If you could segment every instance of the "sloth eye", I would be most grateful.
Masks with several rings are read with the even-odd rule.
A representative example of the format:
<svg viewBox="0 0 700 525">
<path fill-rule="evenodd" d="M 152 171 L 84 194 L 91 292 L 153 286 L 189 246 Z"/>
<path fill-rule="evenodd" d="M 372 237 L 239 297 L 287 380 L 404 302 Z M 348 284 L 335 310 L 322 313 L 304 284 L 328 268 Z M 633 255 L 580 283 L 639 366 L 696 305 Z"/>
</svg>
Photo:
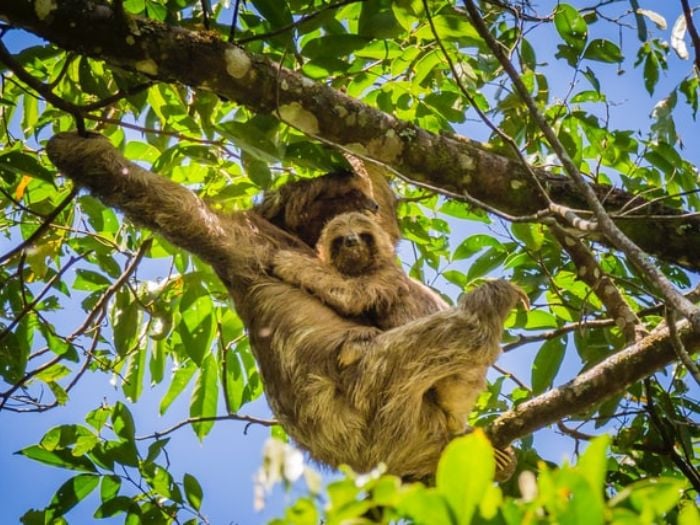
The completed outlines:
<svg viewBox="0 0 700 525">
<path fill-rule="evenodd" d="M 368 233 L 361 233 L 360 237 L 364 243 L 365 244 L 369 246 L 375 245 L 374 244 L 374 238 L 372 234 Z"/>
<path fill-rule="evenodd" d="M 343 238 L 341 237 L 335 237 L 331 242 L 331 252 L 333 253 L 337 253 L 341 247 L 343 243 Z"/>
</svg>

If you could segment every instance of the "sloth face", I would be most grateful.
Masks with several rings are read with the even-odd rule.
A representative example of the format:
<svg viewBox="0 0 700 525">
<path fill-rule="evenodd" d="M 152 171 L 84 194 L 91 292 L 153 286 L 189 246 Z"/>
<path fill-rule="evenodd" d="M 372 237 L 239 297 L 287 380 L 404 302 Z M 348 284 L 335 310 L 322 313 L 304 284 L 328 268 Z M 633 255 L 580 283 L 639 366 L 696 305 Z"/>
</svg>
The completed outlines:
<svg viewBox="0 0 700 525">
<path fill-rule="evenodd" d="M 357 276 L 371 272 L 393 257 L 393 248 L 391 240 L 378 223 L 369 216 L 358 212 L 352 212 L 339 215 L 326 224 L 319 240 L 319 255 L 323 260 L 332 265 L 342 274 L 350 276 Z"/>
</svg>

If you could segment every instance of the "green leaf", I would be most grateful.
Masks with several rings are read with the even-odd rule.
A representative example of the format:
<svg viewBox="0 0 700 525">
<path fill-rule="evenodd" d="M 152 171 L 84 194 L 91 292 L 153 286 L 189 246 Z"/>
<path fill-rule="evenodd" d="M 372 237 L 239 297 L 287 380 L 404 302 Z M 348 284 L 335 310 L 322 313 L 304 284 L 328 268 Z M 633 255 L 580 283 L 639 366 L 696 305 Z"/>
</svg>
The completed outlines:
<svg viewBox="0 0 700 525">
<path fill-rule="evenodd" d="M 100 431 L 103 427 L 109 418 L 112 412 L 110 408 L 105 406 L 100 406 L 100 407 L 89 412 L 85 418 L 85 421 L 95 429 L 95 430 Z"/>
<path fill-rule="evenodd" d="M 468 271 L 467 276 L 468 281 L 470 282 L 477 278 L 482 277 L 502 264 L 509 254 L 500 247 L 489 248 L 490 249 L 473 261 Z"/>
<path fill-rule="evenodd" d="M 203 492 L 199 483 L 195 477 L 187 473 L 186 472 L 183 478 L 183 483 L 187 500 L 194 509 L 198 510 L 200 509 L 203 497 Z"/>
<path fill-rule="evenodd" d="M 518 223 L 513 223 L 511 229 L 515 237 L 526 245 L 528 249 L 534 252 L 539 252 L 545 241 L 544 228 L 540 224 Z"/>
<path fill-rule="evenodd" d="M 0 154 L 0 174 L 4 172 L 21 176 L 27 175 L 44 181 L 55 186 L 55 174 L 43 166 L 39 161 L 35 155 L 31 155 L 21 151 L 14 150 Z"/>
<path fill-rule="evenodd" d="M 167 360 L 168 344 L 165 339 L 157 338 L 152 348 L 149 363 L 149 369 L 151 380 L 151 384 L 160 384 L 164 378 Z M 158 332 L 166 336 L 169 331 L 167 328 L 163 328 L 163 332 Z M 162 321 L 163 317 L 158 317 L 158 319 Z M 161 327 L 166 326 L 163 323 Z"/>
<path fill-rule="evenodd" d="M 607 454 L 611 441 L 609 436 L 604 435 L 596 438 L 590 442 L 585 451 L 581 456 L 578 462 L 577 467 L 579 471 L 588 481 L 594 491 L 598 491 L 602 496 L 603 492 L 607 468 Z"/>
<path fill-rule="evenodd" d="M 175 399 L 181 394 L 190 381 L 198 367 L 191 361 L 176 368 L 175 370 L 167 392 L 161 401 L 159 409 L 159 413 L 162 415 L 166 412 Z"/>
<path fill-rule="evenodd" d="M 470 523 L 475 512 L 492 482 L 495 472 L 495 461 L 491 445 L 483 432 L 477 429 L 472 434 L 452 440 L 445 449 L 439 462 L 436 475 L 436 483 L 437 491 L 445 497 L 453 513 L 461 525 Z"/>
<path fill-rule="evenodd" d="M 226 405 L 230 411 L 235 412 L 243 405 L 243 397 L 245 386 L 245 379 L 242 367 L 236 351 L 226 351 L 224 359 L 225 359 L 223 383 L 225 387 Z"/>
<path fill-rule="evenodd" d="M 81 456 L 87 454 L 94 449 L 94 447 L 98 445 L 100 441 L 99 437 L 91 433 L 87 433 L 87 434 L 79 436 L 76 440 L 72 451 L 73 455 L 77 456 Z"/>
<path fill-rule="evenodd" d="M 559 4 L 554 15 L 554 22 L 556 30 L 565 42 L 579 53 L 585 46 L 587 40 L 588 30 L 587 24 L 576 8 L 568 4 Z"/>
<path fill-rule="evenodd" d="M 16 452 L 19 454 L 47 465 L 73 470 L 89 472 L 97 472 L 97 470 L 92 462 L 86 456 L 73 456 L 70 450 L 62 449 L 50 451 L 38 445 L 33 445 Z"/>
<path fill-rule="evenodd" d="M 76 278 L 73 284 L 73 288 L 77 290 L 90 291 L 102 290 L 110 285 L 111 281 L 102 274 L 86 269 L 78 269 L 76 272 Z"/>
<path fill-rule="evenodd" d="M 215 325 L 214 321 L 212 300 L 207 289 L 200 284 L 192 284 L 185 293 L 180 304 L 180 311 L 182 315 L 182 319 L 177 328 L 188 356 L 197 364 L 201 366 L 203 359 L 208 353 L 214 337 L 214 331 Z"/>
<path fill-rule="evenodd" d="M 446 66 L 444 61 L 444 57 L 440 51 L 436 49 L 427 53 L 416 62 L 414 68 L 414 76 L 413 80 L 416 84 L 420 84 L 435 70 L 443 70 Z"/>
<path fill-rule="evenodd" d="M 99 483 L 100 477 L 92 474 L 80 474 L 70 479 L 63 484 L 54 495 L 49 506 L 55 517 L 61 516 L 66 513 L 91 493 Z"/>
<path fill-rule="evenodd" d="M 624 57 L 619 47 L 612 42 L 602 39 L 595 39 L 589 44 L 584 53 L 584 58 L 607 63 L 619 63 L 623 61 Z"/>
<path fill-rule="evenodd" d="M 121 487 L 121 477 L 114 475 L 110 475 L 106 476 L 103 476 L 101 484 L 100 495 L 101 500 L 103 503 L 107 501 L 111 500 L 116 497 Z"/>
<path fill-rule="evenodd" d="M 693 502 L 686 502 L 681 509 L 678 516 L 678 525 L 697 525 L 700 521 L 700 512 Z"/>
<path fill-rule="evenodd" d="M 326 58 L 334 58 L 344 57 L 359 49 L 365 48 L 370 41 L 367 37 L 350 34 L 336 34 L 319 37 L 308 41 L 301 50 L 303 55 L 313 59 Z"/>
<path fill-rule="evenodd" d="M 442 39 L 448 41 L 458 41 L 464 45 L 471 46 L 478 46 L 484 43 L 474 27 L 465 16 L 457 15 L 438 15 L 433 17 L 433 22 L 438 35 Z M 415 33 L 415 37 L 421 40 L 433 41 L 434 38 L 432 30 L 428 23 L 424 22 L 420 29 Z"/>
<path fill-rule="evenodd" d="M 259 121 L 252 119 L 246 122 L 230 121 L 224 122 L 219 124 L 218 128 L 224 137 L 230 140 L 244 151 L 248 153 L 255 158 L 263 162 L 272 163 L 278 162 L 282 157 L 281 153 L 277 146 L 269 139 L 267 130 L 261 129 Z"/>
<path fill-rule="evenodd" d="M 556 317 L 550 313 L 542 310 L 532 310 L 526 313 L 527 319 L 524 329 L 532 330 L 554 328 L 558 327 L 559 324 Z"/>
<path fill-rule="evenodd" d="M 551 386 L 555 377 L 559 370 L 565 354 L 565 343 L 563 339 L 554 339 L 544 343 L 538 352 L 534 361 L 531 375 L 532 389 L 534 393 L 541 393 Z"/>
<path fill-rule="evenodd" d="M 126 12 L 134 14 L 139 14 L 145 10 L 146 5 L 145 0 L 124 0 L 123 7 Z"/>
<path fill-rule="evenodd" d="M 99 519 L 106 518 L 116 515 L 116 514 L 129 512 L 129 510 L 135 507 L 138 508 L 137 504 L 128 497 L 126 496 L 119 496 L 103 502 L 97 509 L 94 514 L 94 517 Z"/>
<path fill-rule="evenodd" d="M 146 464 L 141 466 L 141 472 L 143 476 L 156 493 L 168 499 L 177 500 L 181 499 L 179 490 L 172 477 L 168 471 L 159 465 L 151 464 Z"/>
<path fill-rule="evenodd" d="M 270 24 L 273 29 L 287 26 L 293 22 L 293 18 L 286 0 L 251 0 L 256 9 Z"/>
<path fill-rule="evenodd" d="M 401 499 L 397 505 L 397 509 L 401 516 L 411 519 L 414 523 L 423 525 L 442 524 L 452 524 L 456 522 L 453 519 L 445 497 L 435 489 L 430 489 L 418 484 L 411 484 L 401 490 Z"/>
<path fill-rule="evenodd" d="M 208 417 L 212 417 L 216 415 L 218 396 L 218 378 L 217 361 L 213 354 L 208 353 L 203 362 L 193 392 L 190 407 L 190 417 L 197 418 Z M 192 424 L 193 428 L 197 436 L 201 439 L 206 436 L 214 425 L 214 421 L 205 421 Z"/>
<path fill-rule="evenodd" d="M 143 385 L 146 365 L 147 353 L 146 347 L 131 353 L 128 359 L 128 363 L 126 372 L 124 376 L 124 381 L 122 385 L 122 389 L 126 398 L 132 402 L 136 402 L 143 391 Z"/>
<path fill-rule="evenodd" d="M 502 244 L 492 236 L 483 234 L 476 234 L 465 239 L 455 250 L 452 256 L 452 260 L 457 260 L 466 259 L 474 255 L 486 247 L 502 248 Z"/>
<path fill-rule="evenodd" d="M 150 444 L 148 450 L 147 456 L 145 461 L 151 463 L 155 461 L 170 440 L 170 438 L 166 438 L 164 439 L 160 439 Z"/>
<path fill-rule="evenodd" d="M 649 94 L 653 94 L 654 90 L 659 78 L 659 71 L 660 67 L 658 59 L 654 53 L 651 50 L 646 56 L 644 63 L 643 75 L 645 87 Z"/>
<path fill-rule="evenodd" d="M 117 402 L 112 413 L 112 424 L 115 434 L 121 438 L 128 441 L 133 441 L 135 434 L 135 426 L 133 418 L 127 406 L 120 402 Z"/>
<path fill-rule="evenodd" d="M 629 497 L 631 505 L 643 515 L 654 515 L 660 518 L 672 509 L 680 500 L 683 490 L 687 488 L 687 482 L 684 480 L 669 478 L 659 478 L 657 479 L 650 479 L 637 482 L 628 487 L 632 491 Z"/>
<path fill-rule="evenodd" d="M 137 347 L 140 326 L 141 326 L 142 313 L 138 302 L 133 300 L 131 293 L 128 289 L 122 288 L 117 294 L 117 299 L 112 310 L 113 339 L 115 348 L 119 356 L 125 356 Z"/>
</svg>

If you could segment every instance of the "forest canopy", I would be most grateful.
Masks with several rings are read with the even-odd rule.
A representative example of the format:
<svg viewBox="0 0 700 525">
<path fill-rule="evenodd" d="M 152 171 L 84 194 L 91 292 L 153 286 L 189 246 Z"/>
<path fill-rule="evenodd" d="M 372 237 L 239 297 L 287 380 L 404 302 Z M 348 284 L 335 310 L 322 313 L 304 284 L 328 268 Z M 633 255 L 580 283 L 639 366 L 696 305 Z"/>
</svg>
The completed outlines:
<svg viewBox="0 0 700 525">
<path fill-rule="evenodd" d="M 521 523 L 527 520 L 566 523 L 698 523 L 700 374 L 697 355 L 700 344 L 700 181 L 696 138 L 700 66 L 697 8 L 685 0 L 663 4 L 633 0 L 559 2 L 402 0 L 259 0 L 223 2 L 204 0 L 0 0 L 0 203 L 4 207 L 0 267 L 0 418 L 37 417 L 75 404 L 74 393 L 85 380 L 117 385 L 118 393 L 84 413 L 62 411 L 67 419 L 18 452 L 23 457 L 66 471 L 53 496 L 33 496 L 23 523 L 63 523 L 80 513 L 132 523 L 206 523 L 210 512 L 244 522 L 227 504 L 205 496 L 207 469 L 175 477 L 178 456 L 168 453 L 169 440 L 192 430 L 205 446 L 213 434 L 238 432 L 249 426 L 268 428 L 271 437 L 257 486 L 259 497 L 276 481 L 306 480 L 277 522 L 307 524 L 320 522 Z M 403 482 L 378 470 L 367 476 L 344 470 L 323 486 L 273 419 L 249 415 L 249 404 L 263 395 L 263 386 L 244 326 L 218 276 L 207 263 L 111 208 L 60 174 L 47 155 L 46 142 L 59 132 L 100 133 L 132 163 L 191 190 L 214 211 L 234 215 L 259 203 L 263 192 L 346 167 L 349 153 L 386 176 L 398 198 L 402 266 L 451 302 L 489 277 L 504 276 L 527 292 L 533 307 L 508 317 L 503 353 L 469 421 L 478 431 L 447 446 L 432 487 Z M 514 445 L 520 465 L 511 482 L 494 485 L 491 446 Z M 164 392 L 157 412 L 176 416 L 177 425 L 165 428 L 138 412 L 154 387 Z M 574 466 L 550 456 L 539 440 L 546 436 L 575 453 Z"/>
</svg>

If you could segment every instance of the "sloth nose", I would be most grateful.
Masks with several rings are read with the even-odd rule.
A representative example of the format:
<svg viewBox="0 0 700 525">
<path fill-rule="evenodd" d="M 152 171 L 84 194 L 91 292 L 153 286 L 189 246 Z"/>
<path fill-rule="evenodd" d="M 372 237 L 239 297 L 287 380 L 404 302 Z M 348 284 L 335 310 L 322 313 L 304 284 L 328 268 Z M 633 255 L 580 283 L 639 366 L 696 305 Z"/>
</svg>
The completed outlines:
<svg viewBox="0 0 700 525">
<path fill-rule="evenodd" d="M 351 234 L 343 237 L 343 243 L 345 247 L 353 247 L 358 245 L 360 241 L 359 236 L 355 234 Z"/>
</svg>

